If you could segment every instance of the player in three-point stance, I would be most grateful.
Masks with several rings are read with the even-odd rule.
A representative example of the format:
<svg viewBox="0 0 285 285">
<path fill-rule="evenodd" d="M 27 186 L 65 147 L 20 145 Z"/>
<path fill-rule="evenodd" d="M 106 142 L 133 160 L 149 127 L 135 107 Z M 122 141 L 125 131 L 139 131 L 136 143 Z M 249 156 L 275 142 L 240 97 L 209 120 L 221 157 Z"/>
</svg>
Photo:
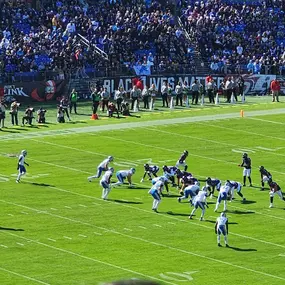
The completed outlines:
<svg viewBox="0 0 285 285">
<path fill-rule="evenodd" d="M 184 167 L 184 171 L 187 171 L 188 165 L 186 163 L 186 159 L 188 155 L 188 151 L 186 150 L 184 150 L 182 154 L 178 160 L 175 166 L 178 168 L 180 167 Z"/>
<path fill-rule="evenodd" d="M 27 156 L 27 152 L 26 150 L 22 150 L 20 156 L 19 154 L 18 162 L 17 166 L 18 174 L 16 181 L 16 183 L 19 183 L 21 178 L 21 176 L 25 175 L 26 173 L 25 165 L 29 166 L 29 164 L 25 162 L 25 157 Z"/>
<path fill-rule="evenodd" d="M 243 202 L 247 201 L 246 200 L 246 199 L 243 195 L 241 191 L 242 190 L 242 186 L 241 183 L 234 181 L 226 180 L 227 184 L 230 188 L 229 194 L 230 198 L 230 201 L 231 203 L 234 197 L 234 192 L 236 189 L 237 194 L 241 197 Z"/>
<path fill-rule="evenodd" d="M 227 209 L 227 198 L 229 193 L 230 195 L 230 188 L 229 183 L 226 182 L 225 185 L 221 186 L 219 194 L 217 199 L 216 206 L 214 211 L 216 212 L 217 211 L 220 204 L 223 199 L 224 202 L 224 207 L 223 211 L 226 211 Z"/>
<path fill-rule="evenodd" d="M 101 179 L 99 184 L 103 187 L 102 192 L 102 199 L 107 200 L 109 194 L 111 190 L 111 178 L 113 174 L 114 170 L 114 168 L 109 168 L 104 174 Z"/>
<path fill-rule="evenodd" d="M 204 217 L 205 211 L 205 207 L 209 207 L 207 205 L 206 199 L 208 195 L 207 192 L 207 188 L 204 186 L 201 191 L 199 191 L 197 195 L 194 197 L 193 202 L 194 209 L 192 211 L 189 217 L 189 219 L 193 219 L 192 218 L 195 212 L 198 208 L 201 208 L 202 212 L 200 219 L 200 221 L 202 221 Z"/>
<path fill-rule="evenodd" d="M 271 173 L 264 168 L 264 166 L 260 166 L 259 169 L 261 177 L 261 189 L 263 192 L 264 188 L 264 184 L 266 181 L 269 185 L 272 181 L 272 177 Z"/>
<path fill-rule="evenodd" d="M 192 204 L 192 198 L 196 196 L 198 193 L 200 189 L 200 184 L 201 183 L 197 182 L 196 181 L 194 185 L 190 185 L 185 188 L 184 190 L 184 194 L 183 196 L 178 198 L 178 202 L 181 202 L 181 200 L 186 199 L 190 197 L 189 203 L 190 201 Z"/>
<path fill-rule="evenodd" d="M 107 158 L 100 163 L 97 168 L 97 172 L 96 175 L 95 175 L 88 177 L 88 181 L 90 182 L 95 178 L 99 178 L 101 175 L 103 171 L 107 171 L 109 168 L 109 163 L 113 161 L 114 160 L 113 156 L 108 156 L 108 158 Z"/>
<path fill-rule="evenodd" d="M 277 194 L 280 198 L 280 199 L 284 201 L 285 200 L 283 196 L 283 194 L 281 190 L 281 188 L 276 182 L 272 181 L 269 183 L 270 191 L 269 193 L 270 197 L 270 204 L 269 208 L 273 208 L 273 200 L 275 195 Z"/>
<path fill-rule="evenodd" d="M 242 163 L 238 166 L 245 168 L 243 170 L 243 186 L 246 186 L 246 178 L 247 176 L 250 184 L 250 187 L 252 187 L 251 172 L 251 159 L 249 158 L 247 153 L 243 153 L 242 159 Z"/>
<path fill-rule="evenodd" d="M 210 192 L 210 197 L 212 200 L 213 196 L 215 189 L 218 191 L 220 191 L 221 183 L 222 182 L 218 179 L 209 177 L 206 180 L 206 186 L 207 188 Z"/>
<path fill-rule="evenodd" d="M 217 242 L 219 247 L 221 247 L 220 240 L 221 233 L 224 237 L 224 239 L 226 247 L 229 247 L 228 242 L 228 219 L 225 212 L 222 212 L 220 216 L 220 217 L 217 218 L 215 226 L 215 232 L 217 235 Z"/>
<path fill-rule="evenodd" d="M 143 176 L 141 180 L 141 182 L 143 182 L 147 174 L 149 178 L 149 180 L 152 180 L 152 174 L 155 177 L 157 177 L 157 172 L 159 171 L 159 167 L 155 165 L 144 164 L 144 169 L 145 171 Z"/>
<path fill-rule="evenodd" d="M 148 193 L 154 198 L 153 203 L 152 210 L 156 212 L 158 212 L 158 205 L 159 205 L 161 201 L 161 197 L 160 194 L 162 190 L 163 186 L 163 182 L 161 181 L 157 181 L 151 188 Z"/>
<path fill-rule="evenodd" d="M 117 176 L 118 181 L 111 186 L 118 186 L 122 184 L 124 184 L 124 180 L 127 179 L 130 188 L 133 188 L 132 180 L 132 176 L 135 172 L 135 168 L 132 168 L 128 170 L 121 170 L 116 173 L 116 178 Z"/>
</svg>

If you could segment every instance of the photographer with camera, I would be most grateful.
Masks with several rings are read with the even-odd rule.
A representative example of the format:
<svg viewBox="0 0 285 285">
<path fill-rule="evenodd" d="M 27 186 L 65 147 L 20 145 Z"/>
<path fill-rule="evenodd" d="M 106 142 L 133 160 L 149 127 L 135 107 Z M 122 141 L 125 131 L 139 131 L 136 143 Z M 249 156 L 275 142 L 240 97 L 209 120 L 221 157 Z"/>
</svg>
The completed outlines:
<svg viewBox="0 0 285 285">
<path fill-rule="evenodd" d="M 57 117 L 57 122 L 60 123 L 65 123 L 65 119 L 64 116 L 65 112 L 64 108 L 60 105 L 58 106 Z"/>
<path fill-rule="evenodd" d="M 37 112 L 38 119 L 37 120 L 38 123 L 45 124 L 46 121 L 45 116 L 46 110 L 41 107 Z"/>
<path fill-rule="evenodd" d="M 60 101 L 60 107 L 61 105 L 64 110 L 67 117 L 70 122 L 71 120 L 69 114 L 68 108 L 69 106 L 69 102 L 67 97 L 66 96 L 62 96 L 61 100 Z"/>
<path fill-rule="evenodd" d="M 18 125 L 18 110 L 21 104 L 19 103 L 15 100 L 14 100 L 11 105 L 10 108 L 11 120 L 13 127 L 15 124 Z"/>
<path fill-rule="evenodd" d="M 98 93 L 97 88 L 94 88 L 91 94 L 92 100 L 92 108 L 93 114 L 96 114 L 101 101 L 101 96 L 99 92 Z"/>
<path fill-rule="evenodd" d="M 25 114 L 22 119 L 22 126 L 25 126 L 25 121 L 30 125 L 32 125 L 32 121 L 34 118 L 33 114 L 35 110 L 32 107 L 28 106 L 29 107 L 25 110 Z"/>
<path fill-rule="evenodd" d="M 5 113 L 6 109 L 7 106 L 5 104 L 3 100 L 1 100 L 0 103 L 0 131 L 3 127 L 4 128 Z"/>
</svg>

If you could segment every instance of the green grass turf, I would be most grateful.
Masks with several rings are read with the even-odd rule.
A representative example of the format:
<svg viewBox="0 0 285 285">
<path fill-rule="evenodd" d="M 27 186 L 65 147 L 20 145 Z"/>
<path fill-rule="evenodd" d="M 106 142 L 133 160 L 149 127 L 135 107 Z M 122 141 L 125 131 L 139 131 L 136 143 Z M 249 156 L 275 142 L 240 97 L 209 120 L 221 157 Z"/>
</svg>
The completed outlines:
<svg viewBox="0 0 285 285">
<path fill-rule="evenodd" d="M 151 279 L 164 284 L 284 284 L 285 278 L 283 267 L 285 255 L 284 226 L 285 220 L 285 203 L 275 196 L 273 209 L 269 209 L 269 199 L 268 190 L 261 192 L 258 165 L 264 165 L 273 175 L 274 179 L 284 188 L 285 124 L 283 115 L 274 115 L 274 109 L 284 104 L 271 104 L 268 98 L 251 98 L 252 102 L 241 108 L 248 110 L 273 110 L 271 115 L 247 118 L 223 119 L 215 121 L 188 123 L 78 134 L 28 138 L 28 134 L 37 128 L 20 128 L 13 140 L 1 140 L 0 179 L 1 222 L 0 227 L 0 284 L 98 284 L 102 282 L 128 278 Z M 147 192 L 151 184 L 147 181 L 140 183 L 144 163 L 149 163 L 174 165 L 184 148 L 189 151 L 188 163 L 190 171 L 198 178 L 204 179 L 208 176 L 241 181 L 242 169 L 237 166 L 241 161 L 241 153 L 246 151 L 252 159 L 253 167 L 252 175 L 254 188 L 244 187 L 243 191 L 248 203 L 242 204 L 239 196 L 235 195 L 235 200 L 228 204 L 229 230 L 229 243 L 233 248 L 217 248 L 214 224 L 219 213 L 213 212 L 215 200 L 208 200 L 209 204 L 203 223 L 199 221 L 200 213 L 198 209 L 195 217 L 191 222 L 188 218 L 191 209 L 188 203 L 177 203 L 177 189 L 171 187 L 171 196 L 162 198 L 158 214 L 151 212 L 152 198 Z M 102 201 L 99 181 L 87 182 L 87 176 L 96 172 L 97 165 L 108 155 L 113 155 L 115 159 L 112 165 L 116 170 L 135 167 L 137 171 L 133 177 L 136 188 L 132 189 L 123 186 L 112 189 L 108 201 Z M 141 118 L 133 118 L 92 121 L 85 115 L 82 123 L 58 125 L 48 125 L 48 129 L 81 127 L 133 121 L 239 112 L 241 105 L 228 107 L 224 105 L 219 107 L 205 107 L 198 111 L 162 112 L 153 116 L 143 113 Z M 15 184 L 17 158 L 12 155 L 18 154 L 22 149 L 28 149 L 28 172 L 20 184 Z M 10 133 L 0 132 L 3 138 Z M 21 134 L 25 134 L 25 139 L 20 139 Z"/>
</svg>

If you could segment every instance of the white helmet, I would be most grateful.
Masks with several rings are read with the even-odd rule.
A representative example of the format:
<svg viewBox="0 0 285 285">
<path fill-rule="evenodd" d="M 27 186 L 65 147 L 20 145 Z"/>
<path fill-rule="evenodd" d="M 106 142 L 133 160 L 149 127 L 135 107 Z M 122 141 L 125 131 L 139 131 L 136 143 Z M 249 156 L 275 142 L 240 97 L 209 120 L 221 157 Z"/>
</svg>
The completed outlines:
<svg viewBox="0 0 285 285">
<path fill-rule="evenodd" d="M 114 172 L 114 168 L 112 167 L 110 167 L 107 169 L 113 173 Z"/>
<path fill-rule="evenodd" d="M 136 168 L 131 168 L 130 170 L 132 174 L 134 174 L 136 170 L 134 169 Z"/>
<path fill-rule="evenodd" d="M 220 216 L 221 217 L 226 217 L 226 213 L 224 212 L 222 212 Z"/>
<path fill-rule="evenodd" d="M 199 181 L 195 181 L 194 185 L 198 186 L 199 188 L 200 186 L 200 182 Z"/>
<path fill-rule="evenodd" d="M 27 151 L 26 150 L 22 150 L 21 153 L 22 155 L 26 156 L 27 155 Z"/>
<path fill-rule="evenodd" d="M 108 160 L 111 161 L 115 160 L 114 159 L 113 156 L 108 156 Z"/>
</svg>

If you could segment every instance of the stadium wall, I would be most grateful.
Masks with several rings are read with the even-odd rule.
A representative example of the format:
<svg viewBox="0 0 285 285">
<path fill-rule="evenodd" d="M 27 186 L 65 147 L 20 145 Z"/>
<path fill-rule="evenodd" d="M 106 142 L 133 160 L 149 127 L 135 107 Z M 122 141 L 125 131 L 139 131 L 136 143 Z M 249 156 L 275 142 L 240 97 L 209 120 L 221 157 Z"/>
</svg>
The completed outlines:
<svg viewBox="0 0 285 285">
<path fill-rule="evenodd" d="M 12 84 L 0 84 L 0 97 L 4 95 L 7 100 L 16 99 L 19 101 L 28 101 L 30 100 L 40 102 L 50 101 L 58 99 L 60 96 L 65 95 L 73 88 L 77 89 L 80 95 L 90 95 L 92 87 L 106 87 L 109 92 L 113 93 L 120 85 L 127 91 L 131 89 L 134 77 L 127 76 L 125 77 L 112 77 L 89 79 L 79 79 L 67 81 L 65 80 L 54 80 L 25 82 L 16 82 Z M 269 93 L 270 82 L 277 77 L 281 83 L 281 93 L 285 95 L 285 76 L 267 75 L 243 75 L 245 82 L 245 95 L 264 95 Z M 196 78 L 204 85 L 206 76 L 199 76 L 184 74 L 182 75 L 154 76 L 139 76 L 144 85 L 150 86 L 153 83 L 160 92 L 162 83 L 165 81 L 169 82 L 172 88 L 174 89 L 177 82 L 186 82 L 191 85 Z M 225 77 L 220 75 L 212 75 L 218 86 Z M 232 76 L 237 77 L 240 75 L 229 75 Z"/>
</svg>

